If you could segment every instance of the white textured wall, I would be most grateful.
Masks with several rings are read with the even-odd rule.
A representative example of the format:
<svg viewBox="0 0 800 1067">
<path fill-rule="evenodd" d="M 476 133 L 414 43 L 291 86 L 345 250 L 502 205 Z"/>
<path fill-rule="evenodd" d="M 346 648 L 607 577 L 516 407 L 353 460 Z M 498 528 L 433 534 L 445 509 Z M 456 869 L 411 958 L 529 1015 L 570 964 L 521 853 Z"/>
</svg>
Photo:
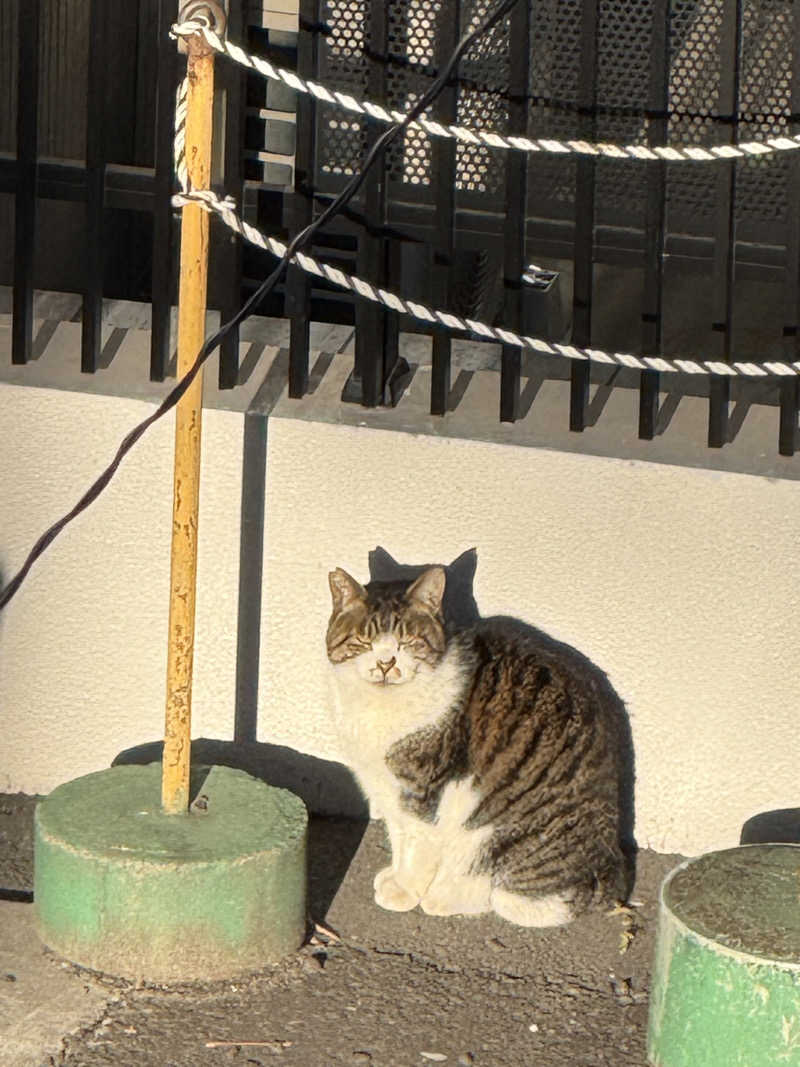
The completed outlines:
<svg viewBox="0 0 800 1067">
<path fill-rule="evenodd" d="M 800 804 L 797 731 L 798 681 L 795 621 L 800 613 L 799 484 L 795 482 L 452 439 L 275 418 L 270 421 L 263 655 L 271 674 L 261 710 L 260 735 L 335 757 L 337 749 L 325 719 L 323 628 L 330 609 L 326 572 L 337 564 L 365 579 L 368 551 L 380 542 L 401 562 L 446 562 L 473 545 L 479 549 L 475 596 L 482 614 L 516 614 L 581 649 L 606 671 L 630 708 L 637 759 L 637 835 L 641 844 L 663 851 L 695 852 L 737 843 L 742 821 L 758 811 Z"/>
<path fill-rule="evenodd" d="M 637 755 L 637 834 L 642 845 L 691 853 L 736 843 L 742 822 L 757 811 L 798 804 L 796 730 L 797 676 L 794 631 L 800 585 L 797 521 L 800 483 L 566 453 L 272 417 L 269 423 L 260 738 L 335 759 L 339 752 L 327 718 L 324 628 L 329 610 L 326 572 L 338 564 L 364 579 L 368 551 L 380 542 L 403 562 L 448 561 L 468 547 L 479 548 L 476 597 L 483 614 L 515 614 L 577 646 L 604 668 L 630 707 Z M 0 789 L 40 791 L 107 764 L 122 748 L 158 737 L 162 729 L 173 428 L 167 420 L 151 429 L 129 457 L 109 489 L 52 547 L 0 618 Z M 112 454 L 124 432 L 152 408 L 137 401 L 0 385 L 0 567 L 6 580 L 43 529 L 74 502 Z M 233 725 L 243 416 L 210 410 L 204 416 L 194 734 L 230 739 Z"/>
<path fill-rule="evenodd" d="M 61 782 L 107 765 L 125 747 L 158 738 L 163 730 L 172 480 L 173 422 L 168 418 L 152 427 L 125 460 L 104 494 L 66 529 L 33 568 L 18 594 L 0 615 L 0 789 L 46 792 Z M 110 460 L 126 431 L 152 411 L 151 403 L 0 384 L 0 571 L 5 582 L 16 571 L 39 534 L 71 507 Z M 242 416 L 220 411 L 204 412 L 194 714 L 194 734 L 230 738 L 233 726 L 242 434 Z"/>
</svg>

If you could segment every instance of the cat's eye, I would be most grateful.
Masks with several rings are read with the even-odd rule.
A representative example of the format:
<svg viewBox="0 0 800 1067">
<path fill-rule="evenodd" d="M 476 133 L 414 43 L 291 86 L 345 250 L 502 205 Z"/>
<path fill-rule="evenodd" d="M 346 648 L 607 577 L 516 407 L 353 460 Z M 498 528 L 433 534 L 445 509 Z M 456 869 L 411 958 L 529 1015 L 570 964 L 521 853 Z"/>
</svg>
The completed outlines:
<svg viewBox="0 0 800 1067">
<path fill-rule="evenodd" d="M 416 652 L 423 652 L 429 647 L 427 641 L 421 637 L 411 637 L 398 642 L 400 648 L 406 648 Z"/>
<path fill-rule="evenodd" d="M 355 654 L 364 652 L 371 648 L 371 644 L 370 642 L 355 640 L 349 640 L 346 646 L 348 652 Z"/>
</svg>

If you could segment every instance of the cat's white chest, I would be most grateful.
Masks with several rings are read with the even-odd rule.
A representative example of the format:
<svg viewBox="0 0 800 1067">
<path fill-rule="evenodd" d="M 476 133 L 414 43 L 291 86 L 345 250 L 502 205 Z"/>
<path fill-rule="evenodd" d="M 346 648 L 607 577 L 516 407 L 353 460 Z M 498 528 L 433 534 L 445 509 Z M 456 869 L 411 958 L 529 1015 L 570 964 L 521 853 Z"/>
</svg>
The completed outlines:
<svg viewBox="0 0 800 1067">
<path fill-rule="evenodd" d="M 412 681 L 402 685 L 379 685 L 365 681 L 345 663 L 333 668 L 333 705 L 339 736 L 344 748 L 344 758 L 360 781 L 369 799 L 373 817 L 383 817 L 399 803 L 399 784 L 386 765 L 385 755 L 394 743 L 419 729 L 436 724 L 449 712 L 460 695 L 463 687 L 463 674 L 458 656 L 450 651 L 433 671 L 418 674 Z"/>
</svg>

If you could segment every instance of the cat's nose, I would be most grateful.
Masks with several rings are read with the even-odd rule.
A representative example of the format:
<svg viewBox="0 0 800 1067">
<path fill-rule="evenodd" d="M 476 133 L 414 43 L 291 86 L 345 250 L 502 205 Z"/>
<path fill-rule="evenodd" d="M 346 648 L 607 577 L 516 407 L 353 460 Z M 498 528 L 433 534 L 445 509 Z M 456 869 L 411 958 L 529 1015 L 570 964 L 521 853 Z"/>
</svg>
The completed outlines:
<svg viewBox="0 0 800 1067">
<path fill-rule="evenodd" d="M 395 666 L 396 662 L 396 657 L 392 657 L 391 659 L 387 660 L 378 660 L 377 665 L 385 676 L 391 668 Z"/>
</svg>

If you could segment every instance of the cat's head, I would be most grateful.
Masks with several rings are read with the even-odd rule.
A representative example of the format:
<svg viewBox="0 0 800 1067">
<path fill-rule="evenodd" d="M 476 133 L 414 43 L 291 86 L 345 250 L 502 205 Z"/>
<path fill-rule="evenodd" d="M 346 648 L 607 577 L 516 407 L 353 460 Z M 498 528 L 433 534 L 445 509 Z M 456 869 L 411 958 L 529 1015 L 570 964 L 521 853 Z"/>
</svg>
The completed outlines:
<svg viewBox="0 0 800 1067">
<path fill-rule="evenodd" d="M 328 576 L 334 606 L 326 634 L 328 656 L 332 664 L 346 664 L 365 681 L 380 685 L 396 685 L 410 682 L 418 673 L 433 670 L 444 654 L 446 642 L 442 611 L 442 600 L 445 588 L 445 573 L 441 567 L 431 567 L 414 581 L 370 582 L 365 588 L 339 567 Z"/>
</svg>

